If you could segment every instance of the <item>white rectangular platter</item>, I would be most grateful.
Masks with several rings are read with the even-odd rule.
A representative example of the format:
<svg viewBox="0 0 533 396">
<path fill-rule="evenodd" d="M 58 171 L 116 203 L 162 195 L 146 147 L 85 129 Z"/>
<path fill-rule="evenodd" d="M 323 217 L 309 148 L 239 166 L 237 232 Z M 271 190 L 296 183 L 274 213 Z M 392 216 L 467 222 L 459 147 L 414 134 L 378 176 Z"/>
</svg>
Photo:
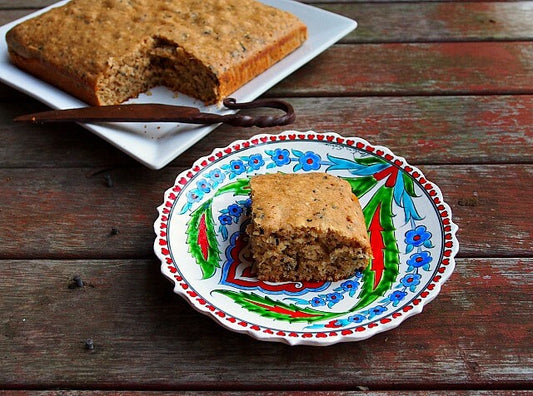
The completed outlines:
<svg viewBox="0 0 533 396">
<path fill-rule="evenodd" d="M 168 123 L 109 123 L 105 124 L 81 124 L 87 129 L 137 160 L 151 169 L 161 169 L 186 150 L 215 129 L 218 125 L 203 126 Z M 308 39 L 301 47 L 235 92 L 231 96 L 239 102 L 252 101 L 283 79 L 321 53 L 356 27 L 357 23 L 350 19 L 312 6 L 289 0 L 260 0 L 266 4 L 289 11 L 299 17 L 308 26 Z M 66 3 L 62 1 L 51 6 L 0 27 L 0 80 L 55 109 L 61 109 L 82 107 L 86 104 L 57 88 L 15 67 L 9 62 L 5 35 L 10 28 L 19 22 Z M 213 106 L 208 106 L 190 97 L 172 92 L 164 87 L 156 87 L 127 103 L 160 103 L 198 107 L 202 111 L 223 114 L 228 112 Z"/>
</svg>

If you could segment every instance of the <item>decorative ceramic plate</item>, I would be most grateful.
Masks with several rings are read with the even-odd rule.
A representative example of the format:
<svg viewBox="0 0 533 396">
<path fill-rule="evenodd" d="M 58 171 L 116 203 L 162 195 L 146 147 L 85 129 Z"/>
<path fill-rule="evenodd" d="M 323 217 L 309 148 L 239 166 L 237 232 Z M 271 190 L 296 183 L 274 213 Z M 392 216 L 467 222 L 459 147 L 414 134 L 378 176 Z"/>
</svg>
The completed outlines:
<svg viewBox="0 0 533 396">
<path fill-rule="evenodd" d="M 329 345 L 337 342 L 362 340 L 380 332 L 394 328 L 411 315 L 421 312 L 423 306 L 435 297 L 454 269 L 454 257 L 459 248 L 450 209 L 444 201 L 439 188 L 425 178 L 422 172 L 384 147 L 374 146 L 359 138 L 349 138 L 330 133 L 288 131 L 278 135 L 258 135 L 246 141 L 237 141 L 225 148 L 215 149 L 212 154 L 197 161 L 191 169 L 180 174 L 172 187 L 164 194 L 164 203 L 158 208 L 159 216 L 154 226 L 157 237 L 153 246 L 162 263 L 161 272 L 174 283 L 174 291 L 182 296 L 197 310 L 212 317 L 225 327 L 263 340 L 284 342 L 288 344 Z M 274 172 L 295 173 L 324 172 L 347 180 L 360 200 L 368 229 L 374 256 L 366 269 L 343 281 L 314 283 L 298 282 L 271 283 L 258 281 L 251 270 L 251 257 L 245 228 L 249 220 L 249 178 L 254 175 Z"/>
<path fill-rule="evenodd" d="M 308 38 L 302 46 L 232 94 L 239 103 L 253 100 L 325 50 L 356 27 L 356 22 L 350 19 L 300 2 L 288 0 L 260 0 L 264 3 L 290 12 L 299 17 L 308 26 Z M 150 168 L 160 169 L 216 128 L 217 125 L 202 126 L 170 123 L 140 123 L 115 123 L 81 124 L 87 129 Z M 9 85 L 37 99 L 55 109 L 76 108 L 86 106 L 83 102 L 59 89 L 17 68 L 9 62 L 5 37 L 6 32 L 17 23 L 44 12 L 51 8 L 66 4 L 66 0 L 0 27 L 0 80 Z M 197 107 L 202 111 L 229 115 L 232 111 L 219 109 L 214 105 L 206 107 L 199 101 L 182 94 L 178 95 L 163 87 L 157 87 L 127 103 L 159 103 Z"/>
</svg>

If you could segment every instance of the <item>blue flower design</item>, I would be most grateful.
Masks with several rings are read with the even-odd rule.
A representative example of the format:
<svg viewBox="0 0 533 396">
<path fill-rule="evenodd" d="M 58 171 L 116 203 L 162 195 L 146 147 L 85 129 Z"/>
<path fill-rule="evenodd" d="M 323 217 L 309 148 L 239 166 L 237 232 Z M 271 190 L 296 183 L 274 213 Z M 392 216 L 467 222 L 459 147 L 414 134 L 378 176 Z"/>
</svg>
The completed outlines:
<svg viewBox="0 0 533 396">
<path fill-rule="evenodd" d="M 212 181 L 213 187 L 215 187 L 219 185 L 225 178 L 225 173 L 219 169 L 217 168 L 218 169 L 214 169 L 207 174 L 207 177 Z"/>
<path fill-rule="evenodd" d="M 432 235 L 427 229 L 425 225 L 420 225 L 413 230 L 407 231 L 405 235 L 405 241 L 407 245 L 406 252 L 408 253 L 412 251 L 415 247 L 419 247 L 423 245 L 428 248 L 431 248 L 432 246 L 430 239 Z"/>
<path fill-rule="evenodd" d="M 398 290 L 397 290 L 390 294 L 388 298 L 391 303 L 392 301 L 393 306 L 397 306 L 405 297 L 407 294 L 406 292 Z"/>
<path fill-rule="evenodd" d="M 324 306 L 326 303 L 326 302 L 322 297 L 316 296 L 318 297 L 314 297 L 310 302 L 310 304 L 314 307 Z"/>
<path fill-rule="evenodd" d="M 406 274 L 400 281 L 403 286 L 407 288 L 412 292 L 416 291 L 416 286 L 420 284 L 421 275 L 416 273 L 414 274 Z"/>
<path fill-rule="evenodd" d="M 250 156 L 248 160 L 248 164 L 253 170 L 257 170 L 261 168 L 265 163 L 261 155 L 262 154 L 254 154 Z"/>
<path fill-rule="evenodd" d="M 340 289 L 344 292 L 348 292 L 349 296 L 352 297 L 355 293 L 358 287 L 359 287 L 359 283 L 357 281 L 351 280 L 347 280 L 340 285 Z"/>
<path fill-rule="evenodd" d="M 206 179 L 202 179 L 196 182 L 198 189 L 205 193 L 209 193 L 211 191 L 211 187 L 209 183 Z"/>
<path fill-rule="evenodd" d="M 232 223 L 232 218 L 230 215 L 226 214 L 223 214 L 219 216 L 218 219 L 221 225 L 231 225 Z"/>
<path fill-rule="evenodd" d="M 351 323 L 360 323 L 366 319 L 366 317 L 360 314 L 354 314 L 356 315 L 349 316 L 347 319 L 348 322 Z"/>
<path fill-rule="evenodd" d="M 379 305 L 373 308 L 368 311 L 369 312 L 368 319 L 371 319 L 378 315 L 379 315 L 384 312 L 388 310 L 387 309 L 386 307 L 382 305 Z"/>
<path fill-rule="evenodd" d="M 198 202 L 203 198 L 204 192 L 198 188 L 190 190 L 187 194 L 187 198 L 190 203 L 194 202 Z"/>
<path fill-rule="evenodd" d="M 321 164 L 321 157 L 317 154 L 311 151 L 307 151 L 302 155 L 298 159 L 302 169 L 305 171 L 310 171 L 317 170 L 320 168 Z"/>
<path fill-rule="evenodd" d="M 232 160 L 230 163 L 230 168 L 232 172 L 236 175 L 239 175 L 245 172 L 246 168 L 242 160 Z"/>
<path fill-rule="evenodd" d="M 426 271 L 430 269 L 430 265 L 429 264 L 432 260 L 430 253 L 426 251 L 422 251 L 422 252 L 412 254 L 408 260 L 407 261 L 408 266 L 407 272 L 411 271 L 415 268 L 422 268 Z"/>
<path fill-rule="evenodd" d="M 344 297 L 341 293 L 337 292 L 331 292 L 333 293 L 329 293 L 326 295 L 326 299 L 328 303 L 329 304 L 327 304 L 330 308 L 344 298 Z"/>
<path fill-rule="evenodd" d="M 228 213 L 232 216 L 237 217 L 237 218 L 242 214 L 243 210 L 238 204 L 233 204 L 229 206 L 228 207 Z"/>
<path fill-rule="evenodd" d="M 282 166 L 290 163 L 291 161 L 289 155 L 289 151 L 286 149 L 282 149 L 278 148 L 274 150 L 275 151 L 269 153 L 271 157 L 271 158 L 277 166 Z"/>
<path fill-rule="evenodd" d="M 416 247 L 421 246 L 425 241 L 430 239 L 432 235 L 431 233 L 427 231 L 426 226 L 421 225 L 412 230 L 406 232 L 406 237 L 405 239 L 406 243 L 414 245 Z"/>
</svg>

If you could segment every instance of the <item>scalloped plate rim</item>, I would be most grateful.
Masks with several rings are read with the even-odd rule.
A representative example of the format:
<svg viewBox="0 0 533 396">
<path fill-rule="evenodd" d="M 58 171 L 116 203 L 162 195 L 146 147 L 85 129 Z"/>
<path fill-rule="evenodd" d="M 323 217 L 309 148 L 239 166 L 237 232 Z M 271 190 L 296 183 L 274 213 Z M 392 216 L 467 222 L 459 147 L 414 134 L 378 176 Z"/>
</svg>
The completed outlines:
<svg viewBox="0 0 533 396">
<path fill-rule="evenodd" d="M 173 185 L 165 191 L 163 203 L 157 207 L 158 216 L 154 223 L 154 231 L 156 236 L 153 246 L 155 254 L 161 262 L 160 271 L 174 285 L 173 292 L 181 296 L 198 312 L 211 318 L 218 324 L 230 331 L 247 335 L 260 341 L 279 342 L 292 346 L 298 345 L 321 346 L 327 346 L 342 342 L 363 341 L 380 333 L 391 330 L 397 327 L 407 319 L 421 313 L 425 305 L 430 303 L 440 294 L 443 284 L 448 280 L 455 270 L 455 257 L 459 249 L 459 244 L 457 237 L 458 226 L 452 221 L 452 214 L 450 206 L 444 201 L 442 192 L 436 184 L 426 179 L 423 172 L 417 167 L 410 164 L 402 157 L 395 154 L 387 147 L 373 144 L 362 138 L 350 136 L 343 136 L 335 132 L 319 132 L 308 130 L 304 132 L 295 130 L 288 130 L 275 134 L 260 133 L 249 138 L 236 140 L 223 147 L 214 148 L 211 153 L 195 160 L 191 167 L 179 173 L 176 177 Z M 242 327 L 214 314 L 206 305 L 200 305 L 191 298 L 169 270 L 164 256 L 161 252 L 161 247 L 158 243 L 161 219 L 168 197 L 183 178 L 187 178 L 187 174 L 198 168 L 192 178 L 204 168 L 213 162 L 208 159 L 215 157 L 215 162 L 233 154 L 238 150 L 231 148 L 238 145 L 242 148 L 244 143 L 248 143 L 249 147 L 241 149 L 243 151 L 258 146 L 266 142 L 256 144 L 252 143 L 266 137 L 267 142 L 274 136 L 277 142 L 281 142 L 280 136 L 288 137 L 290 135 L 297 135 L 296 141 L 308 141 L 310 135 L 315 137 L 319 135 L 332 137 L 333 145 L 339 138 L 344 142 L 353 141 L 353 147 L 357 142 L 366 147 L 372 147 L 376 152 L 380 151 L 384 153 L 379 156 L 391 155 L 394 159 L 402 162 L 402 170 L 406 165 L 411 168 L 410 173 L 418 173 L 436 192 L 436 196 L 442 199 L 440 203 L 448 213 L 449 225 L 453 244 L 450 249 L 451 253 L 447 258 L 449 262 L 437 282 L 433 283 L 434 287 L 421 301 L 399 317 L 392 319 L 387 323 L 379 324 L 360 333 L 353 331 L 347 335 L 334 335 L 324 338 L 312 337 L 306 338 L 272 334 L 246 327 Z M 442 268 L 442 262 L 438 262 L 437 268 Z M 230 153 L 225 153 L 226 149 L 231 149 Z M 427 290 L 425 287 L 418 295 Z M 316 335 L 321 332 L 309 332 Z M 265 329 L 269 328 L 262 326 L 261 330 Z M 392 313 L 383 317 L 388 318 Z M 320 140 L 324 143 L 331 142 Z M 223 153 L 220 157 L 217 153 Z"/>
</svg>

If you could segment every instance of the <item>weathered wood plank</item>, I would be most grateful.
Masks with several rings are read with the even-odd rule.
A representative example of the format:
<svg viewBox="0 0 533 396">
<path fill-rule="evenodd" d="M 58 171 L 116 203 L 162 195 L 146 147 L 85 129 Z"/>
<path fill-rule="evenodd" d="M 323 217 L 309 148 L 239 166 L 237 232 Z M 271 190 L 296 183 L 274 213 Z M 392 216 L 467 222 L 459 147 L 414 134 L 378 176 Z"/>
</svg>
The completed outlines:
<svg viewBox="0 0 533 396">
<path fill-rule="evenodd" d="M 0 167 L 21 167 L 34 166 L 41 167 L 74 166 L 112 167 L 119 165 L 130 165 L 134 166 L 139 163 L 85 129 L 75 124 L 55 125 L 31 125 L 12 122 L 17 115 L 49 110 L 48 107 L 30 98 L 26 97 L 16 101 L 2 102 L 0 106 L 0 135 L 5 143 L 0 148 Z"/>
<path fill-rule="evenodd" d="M 152 229 L 157 207 L 162 203 L 164 191 L 172 186 L 175 178 L 183 168 L 167 168 L 158 172 L 140 168 L 120 168 L 98 173 L 98 169 L 76 168 L 31 169 L 0 169 L 0 241 L 0 258 L 102 258 L 153 257 L 152 246 L 155 236 Z M 420 167 L 429 179 L 439 185 L 447 202 L 451 205 L 454 218 L 459 226 L 460 255 L 470 257 L 503 257 L 530 256 L 533 249 L 533 219 L 527 215 L 533 206 L 533 169 L 529 166 L 514 165 L 438 166 L 425 165 Z M 104 175 L 109 175 L 113 183 L 109 188 Z M 117 228 L 120 233 L 113 233 L 112 228 Z"/>
<path fill-rule="evenodd" d="M 340 41 L 344 43 L 403 42 L 469 41 L 530 40 L 533 36 L 533 2 L 433 2 L 355 3 L 349 3 L 315 4 L 321 8 L 354 19 L 359 23 L 356 29 Z"/>
<path fill-rule="evenodd" d="M 0 349 L 2 356 L 0 382 L 6 387 L 101 389 L 181 389 L 191 390 L 228 389 L 239 390 L 262 389 L 337 390 L 356 389 L 360 386 L 375 389 L 409 389 L 426 388 L 430 383 L 433 389 L 496 389 L 528 388 L 532 387 L 533 369 L 530 319 L 533 312 L 529 294 L 532 274 L 533 259 L 464 259 L 458 261 L 456 271 L 436 299 L 425 308 L 423 313 L 407 320 L 397 328 L 362 342 L 339 344 L 327 348 L 295 347 L 256 341 L 247 336 L 229 332 L 208 318 L 195 312 L 186 302 L 172 293 L 170 284 L 159 272 L 158 264 L 152 260 L 54 261 L 0 261 Z M 68 288 L 74 275 L 79 275 L 87 284 L 82 288 Z M 84 344 L 87 338 L 93 338 L 95 350 L 85 350 Z"/>
<path fill-rule="evenodd" d="M 533 144 L 533 96 L 511 96 L 392 97 L 304 98 L 289 98 L 295 109 L 297 116 L 296 122 L 289 126 L 264 130 L 256 129 L 237 129 L 229 127 L 222 127 L 216 130 L 200 143 L 183 154 L 172 164 L 188 166 L 199 157 L 210 154 L 213 147 L 224 147 L 236 139 L 248 138 L 259 132 L 273 133 L 289 129 L 304 131 L 335 132 L 345 136 L 359 136 L 375 144 L 385 145 L 398 154 L 404 156 L 413 164 L 456 164 L 524 162 L 533 163 L 533 153 L 530 148 Z M 261 110 L 253 110 L 248 114 L 259 115 Z"/>
<path fill-rule="evenodd" d="M 519 42 L 469 43 L 460 43 L 335 45 L 284 80 L 271 90 L 271 94 L 279 96 L 370 95 L 393 95 L 514 94 L 531 94 L 533 90 L 533 42 Z"/>
<path fill-rule="evenodd" d="M 297 116 L 296 122 L 290 126 L 269 129 L 221 127 L 172 162 L 173 166 L 189 167 L 197 158 L 210 154 L 215 147 L 223 147 L 238 139 L 248 138 L 258 133 L 276 133 L 282 130 L 314 130 L 320 132 L 336 132 L 346 136 L 360 136 L 375 144 L 385 145 L 414 164 L 463 163 L 533 163 L 533 154 L 530 149 L 533 145 L 533 96 L 510 96 L 377 97 L 317 98 L 287 98 L 295 108 Z M 0 146 L 0 166 L 5 167 L 98 167 L 135 166 L 136 162 L 104 141 L 77 125 L 36 126 L 12 123 L 12 119 L 17 115 L 46 110 L 45 106 L 33 100 L 0 103 L 0 135 L 4 144 Z M 260 110 L 242 112 L 251 115 L 260 115 Z"/>
</svg>

